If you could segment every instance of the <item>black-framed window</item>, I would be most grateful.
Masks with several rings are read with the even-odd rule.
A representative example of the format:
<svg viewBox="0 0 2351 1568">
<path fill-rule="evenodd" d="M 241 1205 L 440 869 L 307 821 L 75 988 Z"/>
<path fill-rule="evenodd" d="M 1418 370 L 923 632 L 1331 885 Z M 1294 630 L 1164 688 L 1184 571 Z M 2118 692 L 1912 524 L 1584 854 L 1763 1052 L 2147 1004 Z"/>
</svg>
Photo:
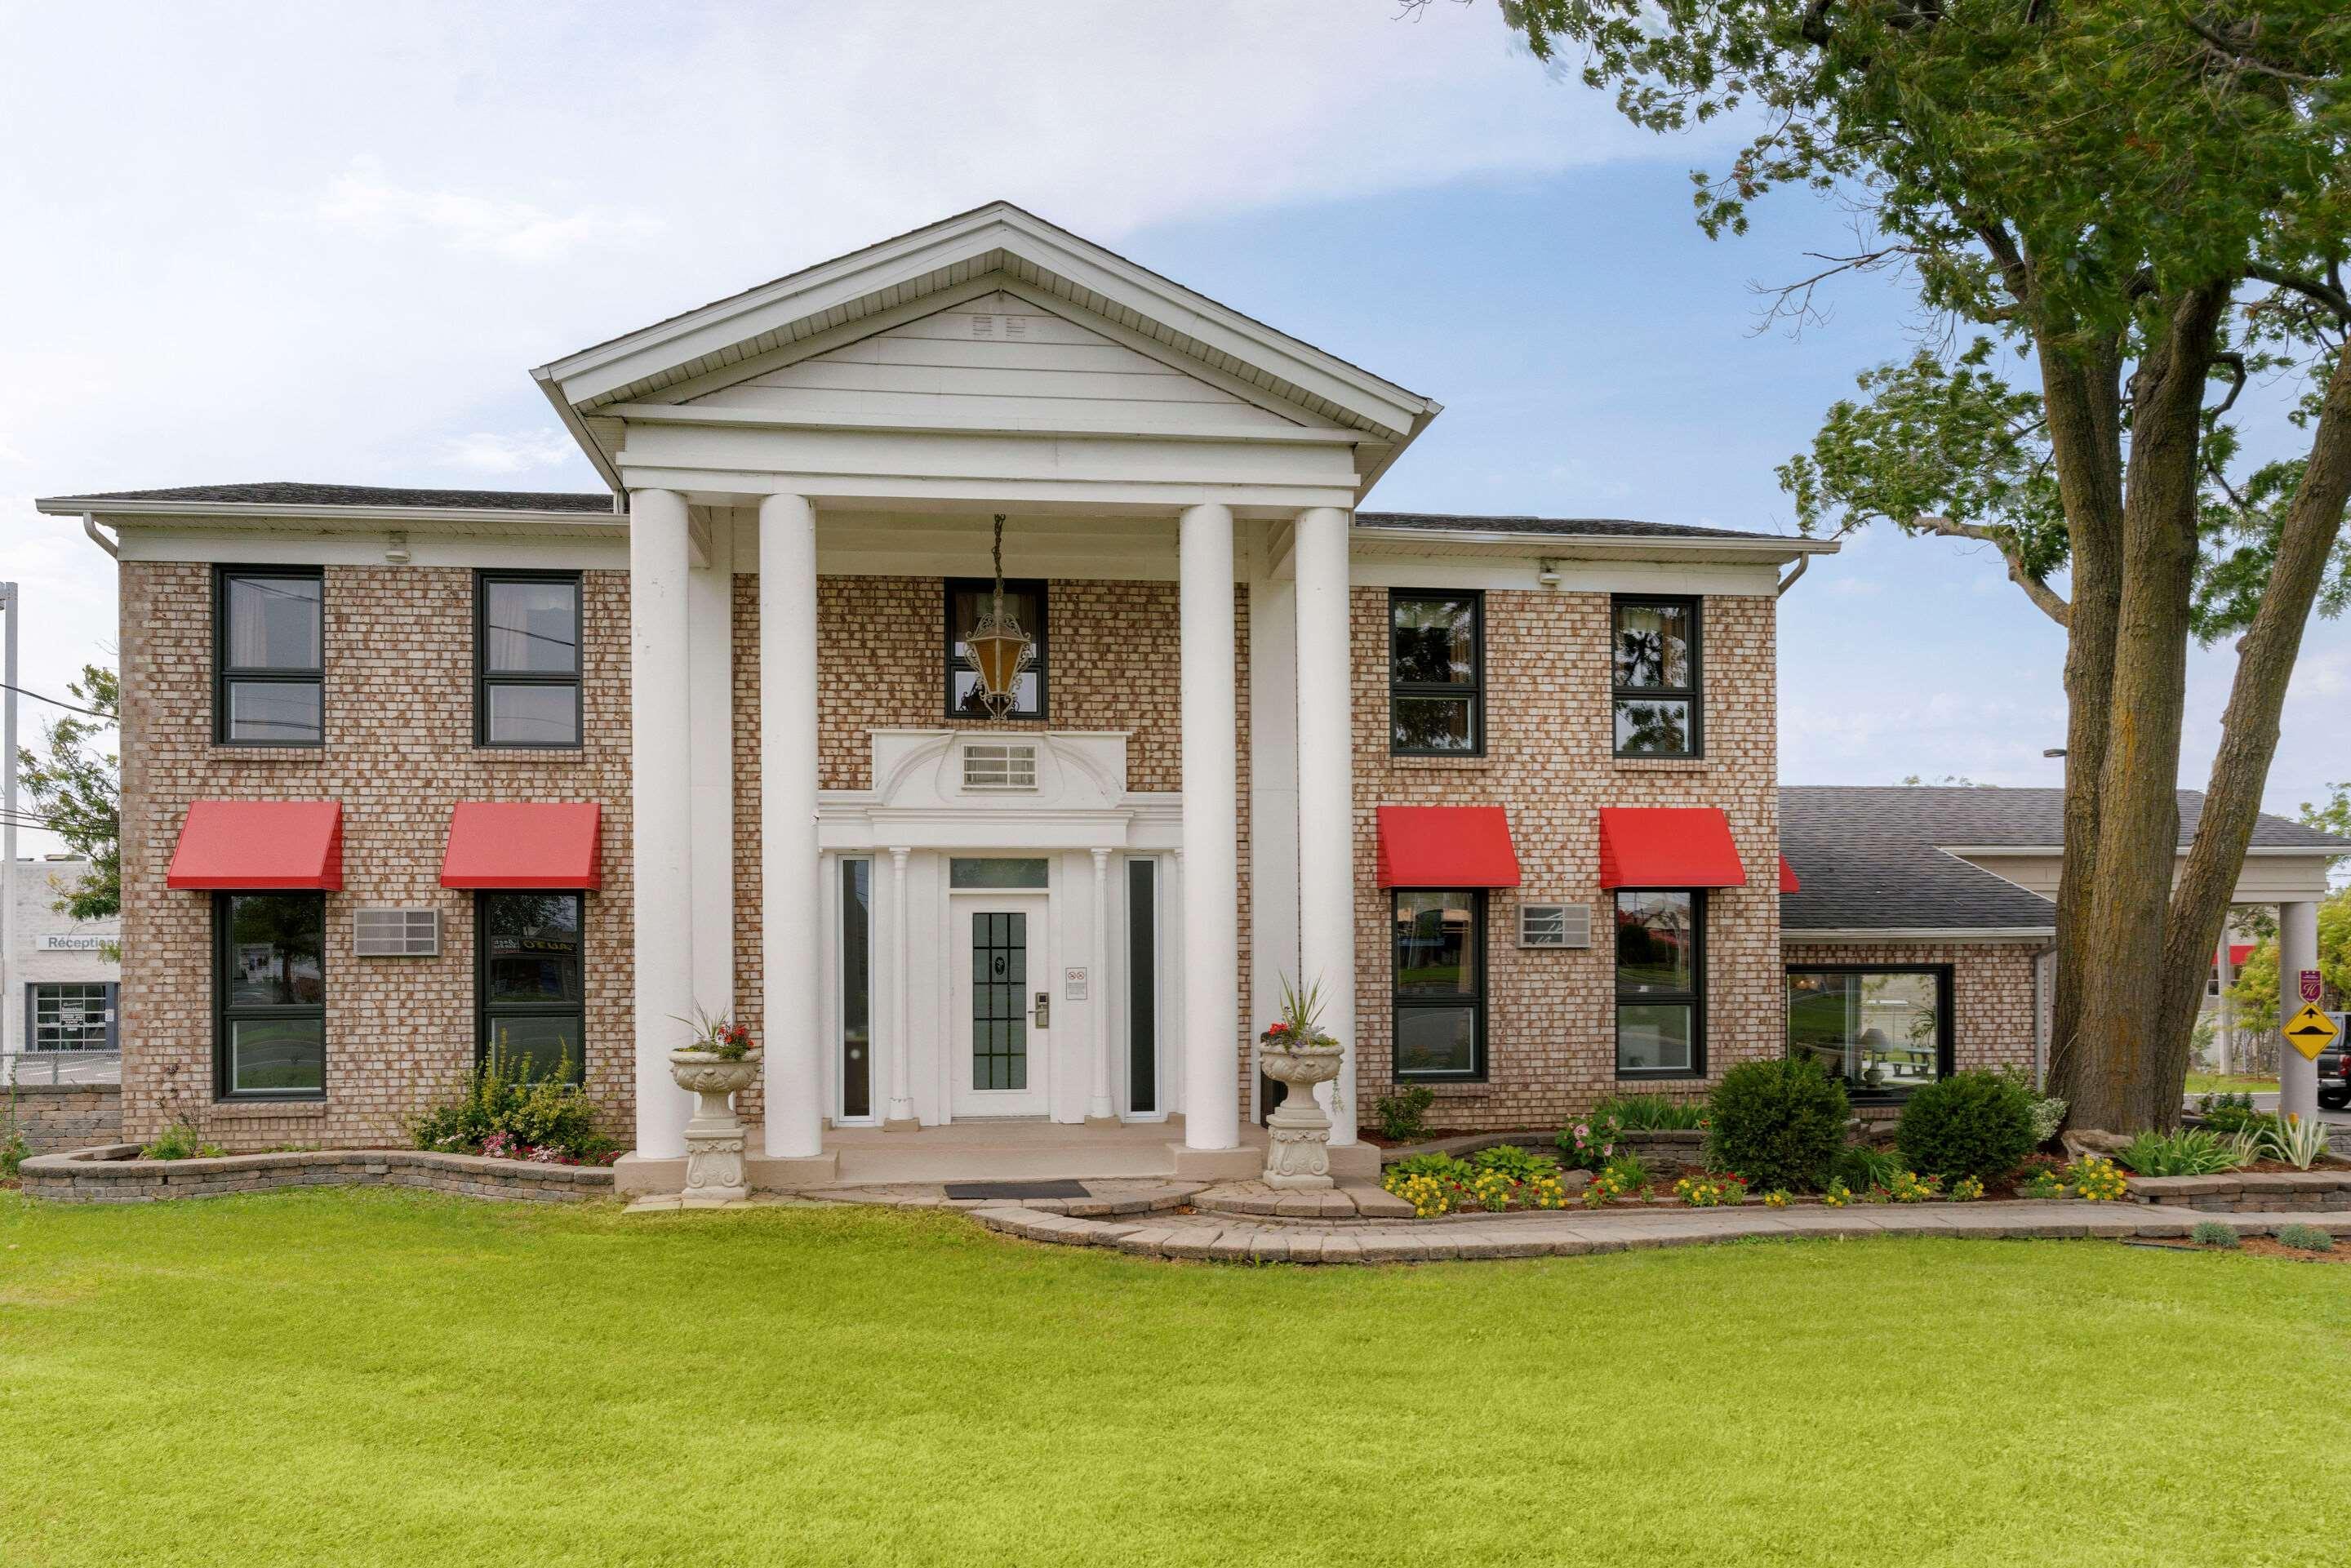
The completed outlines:
<svg viewBox="0 0 2351 1568">
<path fill-rule="evenodd" d="M 492 571 L 475 573 L 475 741 L 485 746 L 574 749 L 581 745 L 581 579 L 579 573 Z"/>
<path fill-rule="evenodd" d="M 1395 755 L 1454 756 L 1483 754 L 1486 743 L 1483 696 L 1483 595 L 1476 591 L 1393 591 L 1389 595 L 1391 749 Z"/>
<path fill-rule="evenodd" d="M 1618 757 L 1698 757 L 1703 755 L 1703 719 L 1701 601 L 1696 598 L 1617 597 L 1612 606 L 1612 663 L 1614 750 Z"/>
<path fill-rule="evenodd" d="M 119 1047 L 117 986 L 114 982 L 35 982 L 26 987 L 26 1050 L 36 1052 L 113 1050 Z"/>
<path fill-rule="evenodd" d="M 841 1111 L 844 1117 L 863 1118 L 872 1114 L 872 860 L 848 857 L 841 862 L 840 913 L 841 924 Z"/>
<path fill-rule="evenodd" d="M 1395 889 L 1392 893 L 1395 1076 L 1399 1080 L 1480 1080 L 1487 1073 L 1487 893 L 1482 890 Z"/>
<path fill-rule="evenodd" d="M 1155 1114 L 1158 1109 L 1157 864 L 1153 859 L 1138 857 L 1127 862 L 1129 1111 L 1135 1115 Z"/>
<path fill-rule="evenodd" d="M 1616 1071 L 1618 1077 L 1701 1077 L 1705 1071 L 1705 894 L 1701 889 L 1619 889 L 1614 899 L 1614 937 Z"/>
<path fill-rule="evenodd" d="M 944 587 L 944 710 L 949 718 L 988 717 L 980 701 L 978 677 L 969 664 L 964 639 L 992 603 L 994 584 L 991 579 L 947 579 Z M 1043 580 L 1007 580 L 1004 597 L 1007 609 L 1034 643 L 1031 664 L 1016 679 L 1016 703 L 1005 717 L 1040 719 L 1047 716 L 1049 704 L 1047 585 Z"/>
<path fill-rule="evenodd" d="M 1946 965 L 1790 966 L 1786 967 L 1788 1053 L 1815 1060 L 1829 1076 L 1842 1080 L 1853 1097 L 1899 1096 L 1954 1071 L 1952 1031 L 1952 967 Z"/>
<path fill-rule="evenodd" d="M 325 1095 L 324 1016 L 324 894 L 318 892 L 225 892 L 214 894 L 215 1090 L 223 1099 L 319 1099 Z"/>
<path fill-rule="evenodd" d="M 574 1084 L 584 1082 L 583 895 L 575 890 L 480 891 L 476 896 L 476 956 L 477 1062 L 496 1048 L 502 1067 L 527 1058 L 529 1076 L 542 1080 L 559 1074 Z"/>
<path fill-rule="evenodd" d="M 214 739 L 224 745 L 316 747 L 323 743 L 323 572 L 319 567 L 220 567 L 215 573 L 214 613 Z"/>
</svg>

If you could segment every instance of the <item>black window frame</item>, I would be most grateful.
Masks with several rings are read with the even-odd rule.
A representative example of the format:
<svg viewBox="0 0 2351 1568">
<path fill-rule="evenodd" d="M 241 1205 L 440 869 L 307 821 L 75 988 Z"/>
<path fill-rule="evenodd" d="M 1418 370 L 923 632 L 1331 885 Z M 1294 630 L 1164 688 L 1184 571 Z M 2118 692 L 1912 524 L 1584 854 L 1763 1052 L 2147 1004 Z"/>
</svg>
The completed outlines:
<svg viewBox="0 0 2351 1568">
<path fill-rule="evenodd" d="M 1490 901 L 1489 889 L 1457 887 L 1391 887 L 1386 940 L 1391 997 L 1390 1079 L 1398 1086 L 1415 1083 L 1471 1083 L 1487 1082 L 1489 1074 L 1489 1041 L 1491 1007 L 1490 967 Z M 1475 969 L 1475 995 L 1407 998 L 1403 992 L 1399 967 L 1395 961 L 1395 935 L 1399 898 L 1407 894 L 1467 894 L 1471 897 L 1472 923 L 1478 936 Z M 1397 1064 L 1402 1017 L 1409 1011 L 1457 1009 L 1468 1002 L 1473 1012 L 1472 1066 L 1468 1071 L 1405 1071 Z"/>
<path fill-rule="evenodd" d="M 510 569 L 477 569 L 474 575 L 474 744 L 477 747 L 506 750 L 579 751 L 584 747 L 586 722 L 584 686 L 584 573 L 578 570 Z M 489 638 L 488 604 L 490 584 L 500 582 L 564 584 L 572 588 L 575 666 L 571 674 L 492 671 L 488 664 Z M 493 686 L 569 686 L 575 692 L 576 735 L 570 741 L 502 740 L 491 738 L 489 697 Z"/>
<path fill-rule="evenodd" d="M 1388 592 L 1385 628 L 1389 706 L 1387 735 L 1390 756 L 1426 758 L 1482 758 L 1487 754 L 1489 730 L 1486 697 L 1486 631 L 1485 595 L 1483 590 L 1391 588 Z M 1471 682 L 1466 686 L 1453 683 L 1408 682 L 1398 679 L 1395 649 L 1395 615 L 1400 601 L 1468 600 L 1471 605 L 1473 653 Z M 1473 746 L 1463 749 L 1403 747 L 1396 742 L 1395 705 L 1400 696 L 1467 700 L 1470 706 Z"/>
<path fill-rule="evenodd" d="M 1955 989 L 1955 966 L 1949 963 L 1847 963 L 1840 964 L 1783 964 L 1783 1019 L 1785 1016 L 1786 977 L 1801 974 L 1928 974 L 1936 977 L 1938 1022 L 1936 1082 L 1947 1079 L 1956 1072 L 1954 1000 Z M 1917 1091 L 1915 1087 L 1871 1089 L 1848 1085 L 1848 1099 L 1865 1103 L 1900 1103 Z M 1792 1040 L 1785 1038 L 1788 1025 L 1783 1021 L 1783 1051 L 1792 1050 Z"/>
<path fill-rule="evenodd" d="M 1608 661 L 1611 694 L 1609 722 L 1612 753 L 1616 758 L 1638 760 L 1698 760 L 1705 758 L 1704 601 L 1703 596 L 1624 593 L 1611 596 Z M 1687 655 L 1688 684 L 1684 687 L 1620 685 L 1615 674 L 1619 611 L 1626 607 L 1677 607 L 1687 611 L 1690 631 Z M 1688 747 L 1682 752 L 1627 751 L 1617 746 L 1616 713 L 1620 703 L 1644 700 L 1685 700 L 1689 705 Z"/>
<path fill-rule="evenodd" d="M 948 719 L 967 723 L 984 716 L 958 707 L 956 697 L 956 678 L 958 672 L 969 673 L 969 667 L 956 651 L 956 597 L 958 592 L 993 593 L 995 583 L 993 578 L 944 578 L 941 596 L 943 666 L 941 670 L 943 711 Z M 1006 593 L 1029 593 L 1038 608 L 1036 626 L 1022 625 L 1035 644 L 1029 671 L 1036 675 L 1037 701 L 1034 712 L 1016 708 L 1003 716 L 1011 720 L 1045 721 L 1050 716 L 1050 579 L 1005 579 Z"/>
<path fill-rule="evenodd" d="M 492 1020 L 520 1018 L 553 1018 L 577 1021 L 580 1055 L 579 1078 L 573 1086 L 584 1089 L 588 1074 L 588 1042 L 586 1028 L 586 980 L 588 970 L 588 934 L 586 895 L 583 890 L 567 888 L 490 889 L 476 889 L 474 901 L 475 937 L 474 988 L 475 1036 L 473 1061 L 477 1071 L 487 1061 Z M 492 898 L 516 896 L 567 896 L 574 903 L 580 942 L 580 997 L 568 1006 L 544 1002 L 494 1002 L 491 998 L 487 908 Z"/>
<path fill-rule="evenodd" d="M 332 1082 L 326 1022 L 329 972 L 325 893 L 319 889 L 225 889 L 213 894 L 211 986 L 214 1034 L 214 1085 L 215 1100 L 223 1102 L 317 1103 L 326 1100 Z M 315 1004 L 230 1004 L 227 990 L 230 906 L 236 897 L 304 895 L 315 902 L 319 914 L 319 1000 Z M 235 1021 L 314 1017 L 320 1022 L 320 1087 L 316 1090 L 241 1090 L 233 1086 L 229 1027 Z"/>
<path fill-rule="evenodd" d="M 1612 1075 L 1622 1082 L 1663 1082 L 1703 1080 L 1708 1072 L 1708 889 L 1656 886 L 1622 886 L 1609 889 L 1612 1030 Z M 1640 992 L 1628 997 L 1621 987 L 1621 960 L 1616 950 L 1622 923 L 1617 919 L 1620 895 L 1646 893 L 1687 894 L 1690 898 L 1692 935 L 1692 989 L 1687 993 Z M 1626 1006 L 1687 1006 L 1691 1010 L 1690 1065 L 1687 1068 L 1626 1069 L 1623 1064 L 1621 1047 L 1622 1012 Z"/>
<path fill-rule="evenodd" d="M 233 564 L 216 564 L 213 576 L 212 636 L 213 643 L 213 742 L 217 745 L 251 748 L 319 749 L 324 747 L 327 713 L 324 694 L 324 667 L 326 645 L 324 568 L 317 565 Z M 318 665 L 306 669 L 280 666 L 238 666 L 230 663 L 229 584 L 236 580 L 311 580 L 319 584 L 319 643 Z M 231 734 L 229 690 L 235 684 L 308 685 L 319 690 L 319 733 L 315 739 L 235 739 Z"/>
</svg>

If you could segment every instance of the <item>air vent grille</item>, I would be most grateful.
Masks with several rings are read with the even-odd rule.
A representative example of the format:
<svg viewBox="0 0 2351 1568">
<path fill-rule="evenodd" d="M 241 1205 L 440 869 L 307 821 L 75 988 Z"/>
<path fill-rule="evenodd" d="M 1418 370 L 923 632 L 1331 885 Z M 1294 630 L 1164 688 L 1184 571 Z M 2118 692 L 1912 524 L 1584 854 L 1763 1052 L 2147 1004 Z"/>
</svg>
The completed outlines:
<svg viewBox="0 0 2351 1568">
<path fill-rule="evenodd" d="M 1591 906 L 1585 904 L 1523 904 L 1519 906 L 1519 946 L 1532 948 L 1587 948 L 1592 946 Z"/>
<path fill-rule="evenodd" d="M 977 790 L 1034 790 L 1038 786 L 1037 748 L 1033 744 L 974 744 L 964 747 L 962 756 L 964 789 Z"/>
<path fill-rule="evenodd" d="M 354 953 L 358 957 L 409 957 L 437 956 L 440 952 L 440 911 L 433 908 L 362 908 L 354 913 Z"/>
</svg>

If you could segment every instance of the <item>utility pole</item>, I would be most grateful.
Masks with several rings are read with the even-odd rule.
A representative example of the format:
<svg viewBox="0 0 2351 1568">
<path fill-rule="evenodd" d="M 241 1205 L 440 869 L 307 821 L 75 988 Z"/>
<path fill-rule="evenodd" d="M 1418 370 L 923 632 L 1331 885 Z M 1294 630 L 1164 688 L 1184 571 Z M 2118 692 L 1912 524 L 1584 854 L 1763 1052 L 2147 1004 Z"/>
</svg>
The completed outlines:
<svg viewBox="0 0 2351 1568">
<path fill-rule="evenodd" d="M 14 935 L 11 926 L 16 880 L 16 782 L 18 758 L 16 718 L 18 710 L 20 591 L 16 582 L 0 582 L 0 619 L 5 619 L 5 643 L 0 644 L 0 1008 L 8 1019 L 17 1015 L 10 978 L 10 959 Z M 9 1026 L 0 1021 L 0 1041 L 6 1040 Z M 29 1040 L 18 1042 L 20 1049 L 31 1043 Z"/>
</svg>

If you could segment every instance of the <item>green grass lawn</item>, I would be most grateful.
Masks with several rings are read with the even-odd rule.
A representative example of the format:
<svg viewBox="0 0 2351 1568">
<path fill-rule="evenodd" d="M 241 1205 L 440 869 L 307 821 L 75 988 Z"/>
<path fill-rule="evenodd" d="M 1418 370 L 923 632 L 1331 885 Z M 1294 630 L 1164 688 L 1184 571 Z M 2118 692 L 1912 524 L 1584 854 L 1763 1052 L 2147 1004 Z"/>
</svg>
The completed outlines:
<svg viewBox="0 0 2351 1568">
<path fill-rule="evenodd" d="M 0 1192 L 0 1563 L 961 1563 L 1851 1564 L 2341 1564 L 2351 1499 L 2320 1476 L 2351 1448 L 2351 1270 L 2081 1242 L 1813 1241 L 1397 1270 L 1193 1267 L 1010 1242 L 944 1215 L 812 1208 L 638 1218 L 381 1191 L 310 1191 L 122 1208 L 45 1207 Z"/>
<path fill-rule="evenodd" d="M 2191 1096 L 2210 1092 L 2279 1092 L 2281 1083 L 2277 1078 L 2233 1074 L 2224 1075 L 2213 1073 L 2191 1072 L 2187 1075 L 2186 1092 Z"/>
</svg>

